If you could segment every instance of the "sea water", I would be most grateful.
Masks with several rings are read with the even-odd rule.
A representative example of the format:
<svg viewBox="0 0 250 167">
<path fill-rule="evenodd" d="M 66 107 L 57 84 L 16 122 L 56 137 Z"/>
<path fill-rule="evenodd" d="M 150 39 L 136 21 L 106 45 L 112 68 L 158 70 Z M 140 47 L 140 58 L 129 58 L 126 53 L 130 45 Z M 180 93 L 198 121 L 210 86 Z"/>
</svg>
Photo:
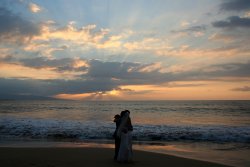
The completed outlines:
<svg viewBox="0 0 250 167">
<path fill-rule="evenodd" d="M 105 143 L 111 144 L 113 140 L 112 136 L 115 129 L 115 125 L 113 121 L 113 116 L 126 109 L 130 110 L 132 123 L 134 127 L 133 134 L 133 141 L 138 149 L 142 148 L 151 151 L 172 153 L 171 150 L 178 155 L 194 158 L 207 159 L 198 156 L 205 152 L 204 157 L 211 153 L 210 157 L 223 153 L 225 155 L 224 160 L 235 158 L 235 165 L 243 166 L 247 166 L 250 162 L 245 154 L 250 155 L 250 101 L 92 101 L 38 100 L 40 101 L 31 100 L 17 101 L 0 101 L 0 143 L 2 147 L 8 141 L 22 141 L 65 142 L 76 142 L 81 144 L 88 143 Z M 239 158 L 239 153 L 242 154 Z"/>
</svg>

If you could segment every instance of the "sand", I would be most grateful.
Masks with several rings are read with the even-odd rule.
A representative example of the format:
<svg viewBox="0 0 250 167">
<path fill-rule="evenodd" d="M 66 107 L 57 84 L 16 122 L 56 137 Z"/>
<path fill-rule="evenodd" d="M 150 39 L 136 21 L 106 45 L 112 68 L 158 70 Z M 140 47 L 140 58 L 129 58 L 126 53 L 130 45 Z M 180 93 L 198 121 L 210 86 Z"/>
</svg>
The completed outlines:
<svg viewBox="0 0 250 167">
<path fill-rule="evenodd" d="M 208 162 L 189 159 L 177 157 L 169 155 L 139 151 L 134 151 L 134 159 L 132 163 L 123 164 L 113 161 L 113 157 L 114 149 L 106 148 L 8 148 L 2 147 L 4 148 L 0 148 L 0 166 L 3 167 L 122 167 L 126 166 L 141 167 L 201 167 L 225 167 L 225 165 L 222 165 Z"/>
</svg>

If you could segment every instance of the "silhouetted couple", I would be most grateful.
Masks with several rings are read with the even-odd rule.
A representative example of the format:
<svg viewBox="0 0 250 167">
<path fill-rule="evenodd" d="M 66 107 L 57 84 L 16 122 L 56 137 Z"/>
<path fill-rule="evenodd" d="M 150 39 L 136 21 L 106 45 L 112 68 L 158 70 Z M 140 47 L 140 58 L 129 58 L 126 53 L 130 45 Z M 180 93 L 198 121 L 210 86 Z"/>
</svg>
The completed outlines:
<svg viewBox="0 0 250 167">
<path fill-rule="evenodd" d="M 116 160 L 119 162 L 128 162 L 132 160 L 132 134 L 133 128 L 130 117 L 130 112 L 129 110 L 125 110 L 120 113 L 120 115 L 115 115 L 114 120 L 114 121 L 116 124 L 116 128 L 115 132 L 113 136 L 115 139 L 115 153 L 114 160 Z"/>
</svg>

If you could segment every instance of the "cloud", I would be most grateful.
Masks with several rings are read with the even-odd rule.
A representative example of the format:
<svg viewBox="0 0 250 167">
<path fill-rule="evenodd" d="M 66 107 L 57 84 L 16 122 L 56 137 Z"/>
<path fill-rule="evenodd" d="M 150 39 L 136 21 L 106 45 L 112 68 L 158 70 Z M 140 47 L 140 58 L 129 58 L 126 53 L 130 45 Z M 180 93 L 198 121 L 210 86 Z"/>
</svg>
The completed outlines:
<svg viewBox="0 0 250 167">
<path fill-rule="evenodd" d="M 169 82 L 171 83 L 167 83 L 165 86 L 169 88 L 186 87 L 197 87 L 207 85 L 203 83 L 181 83 Z"/>
<path fill-rule="evenodd" d="M 250 77 L 250 62 L 244 63 L 237 63 L 217 64 L 204 66 L 197 66 L 197 68 L 191 68 L 187 70 L 175 70 L 171 70 L 171 67 L 166 68 L 160 62 L 156 63 L 145 64 L 141 63 L 123 62 L 107 62 L 99 60 L 88 60 L 81 58 L 71 58 L 51 59 L 43 57 L 39 57 L 26 59 L 16 59 L 12 57 L 3 57 L 1 60 L 2 63 L 7 63 L 22 66 L 29 68 L 38 69 L 45 69 L 47 68 L 59 72 L 68 72 L 72 71 L 81 73 L 75 73 L 75 75 L 84 79 L 104 79 L 111 80 L 120 84 L 144 84 L 161 83 L 178 80 L 184 80 L 191 79 L 195 77 L 204 79 L 205 78 L 209 79 L 215 77 Z"/>
<path fill-rule="evenodd" d="M 146 37 L 141 40 L 129 41 L 128 41 L 123 44 L 123 48 L 125 53 L 127 53 L 129 50 L 131 53 L 146 52 L 152 54 L 158 54 L 156 53 L 160 50 L 168 50 L 172 48 L 172 46 L 170 46 L 168 40 L 166 39 L 155 38 L 149 37 L 151 38 Z"/>
<path fill-rule="evenodd" d="M 69 58 L 55 59 L 51 59 L 43 57 L 28 58 L 24 58 L 18 59 L 10 55 L 0 58 L 0 68 L 1 74 L 0 72 L 0 77 L 11 78 L 20 78 L 43 79 L 74 79 L 79 78 L 79 76 L 87 73 L 88 67 L 88 62 L 85 60 L 78 58 Z"/>
<path fill-rule="evenodd" d="M 7 56 L 0 57 L 0 62 L 10 64 L 19 65 L 23 65 L 21 66 L 37 69 L 42 69 L 49 68 L 53 70 L 60 71 L 84 71 L 89 67 L 88 62 L 87 60 L 76 57 L 74 58 L 63 58 L 59 59 L 43 57 L 26 58 L 22 58 L 18 59 L 11 55 L 7 55 Z"/>
<path fill-rule="evenodd" d="M 250 11 L 249 11 L 245 13 L 245 17 L 248 17 L 249 19 L 250 15 Z"/>
<path fill-rule="evenodd" d="M 123 62 L 125 63 L 113 62 L 104 62 L 97 60 L 91 60 L 89 63 L 90 66 L 88 70 L 88 75 L 92 77 L 103 78 L 125 78 L 127 77 L 129 72 L 128 71 L 129 69 L 134 68 L 139 66 L 139 64 L 133 63 L 129 63 Z"/>
<path fill-rule="evenodd" d="M 1 7 L 0 8 L 0 22 L 1 20 L 0 29 L 0 41 L 2 42 L 0 43 L 9 41 L 10 42 L 15 42 L 22 43 L 29 40 L 34 36 L 39 34 L 40 33 L 40 29 L 39 25 L 32 22 L 24 19 L 19 15 L 13 13 L 9 10 L 5 8 Z"/>
<path fill-rule="evenodd" d="M 202 26 L 192 26 L 183 30 L 183 31 L 190 32 L 204 31 L 206 30 L 206 26 L 204 25 L 200 25 Z"/>
<path fill-rule="evenodd" d="M 248 0 L 224 0 L 222 4 L 220 6 L 221 10 L 230 11 L 239 11 L 246 10 L 250 9 L 250 1 Z"/>
<path fill-rule="evenodd" d="M 148 84 L 159 83 L 159 84 L 167 81 L 171 79 L 171 75 L 168 79 L 169 74 L 165 73 L 166 74 L 160 73 L 161 69 L 158 64 L 142 64 L 138 63 L 122 62 L 104 62 L 97 60 L 92 60 L 89 62 L 89 66 L 88 73 L 83 75 L 82 77 L 95 78 L 102 78 L 111 79 L 115 82 L 120 85 L 141 84 Z"/>
<path fill-rule="evenodd" d="M 30 11 L 34 13 L 36 13 L 41 12 L 42 8 L 36 4 L 34 3 L 30 3 L 29 6 Z"/>
<path fill-rule="evenodd" d="M 161 62 L 158 62 L 154 63 L 145 65 L 145 67 L 141 67 L 139 71 L 142 72 L 150 72 L 157 71 L 161 71 L 162 67 L 162 63 Z"/>
<path fill-rule="evenodd" d="M 250 91 L 250 87 L 249 86 L 245 86 L 243 87 L 242 87 L 231 89 L 233 91 L 241 91 L 246 92 Z"/>
<path fill-rule="evenodd" d="M 204 25 L 200 25 L 202 26 L 192 26 L 184 29 L 178 30 L 172 30 L 173 33 L 184 32 L 196 32 L 205 31 L 206 30 L 206 26 Z"/>
<path fill-rule="evenodd" d="M 99 28 L 94 24 L 90 24 L 79 27 L 76 22 L 70 20 L 66 26 L 60 27 L 53 23 L 48 22 L 41 24 L 41 32 L 39 35 L 32 37 L 32 43 L 40 43 L 41 41 L 49 43 L 55 45 L 54 40 L 57 43 L 70 45 L 72 49 L 73 48 L 77 48 L 79 50 L 86 52 L 96 52 L 100 51 L 113 54 L 114 52 L 116 53 L 127 52 L 127 48 L 125 46 L 129 40 L 127 40 L 134 32 L 127 30 L 122 30 L 117 33 L 111 33 L 109 28 Z M 49 55 L 51 54 L 46 54 Z"/>
<path fill-rule="evenodd" d="M 1 88 L 0 93 L 3 96 L 9 94 L 26 94 L 44 96 L 53 96 L 57 95 L 61 98 L 73 97 L 74 96 L 69 94 L 83 94 L 74 98 L 88 97 L 93 95 L 93 98 L 97 96 L 108 94 L 114 95 L 115 91 L 122 92 L 126 94 L 130 94 L 139 93 L 132 90 L 120 89 L 125 85 L 164 85 L 167 87 L 184 87 L 203 86 L 203 85 L 194 83 L 188 84 L 170 84 L 176 81 L 205 81 L 222 79 L 226 77 L 234 77 L 236 81 L 241 77 L 250 77 L 250 63 L 235 63 L 211 65 L 209 66 L 191 69 L 187 71 L 181 71 L 177 73 L 169 71 L 165 73 L 161 64 L 162 63 L 155 63 L 147 64 L 127 62 L 106 62 L 98 60 L 86 60 L 79 58 L 73 58 L 51 59 L 39 57 L 38 58 L 28 59 L 2 59 L 3 63 L 5 62 L 12 63 L 12 66 L 19 66 L 18 70 L 11 66 L 12 72 L 23 74 L 20 68 L 27 68 L 31 74 L 14 79 L 7 75 L 0 79 L 0 86 Z M 54 71 L 53 76 L 55 77 L 39 78 L 34 77 L 44 70 L 48 68 L 50 71 Z M 74 71 L 70 74 L 71 78 L 66 78 L 65 73 L 69 71 Z M 0 70 L 8 75 L 8 71 Z M 28 78 L 22 78 L 26 76 L 32 76 Z"/>
<path fill-rule="evenodd" d="M 97 92 L 106 91 L 110 91 L 117 86 L 115 84 L 109 80 L 102 79 L 90 80 L 46 80 L 24 79 L 8 79 L 0 78 L 0 87 L 1 85 L 0 95 L 3 97 L 8 94 L 12 95 L 17 94 L 15 95 L 26 94 L 34 95 L 47 96 L 52 96 L 58 94 L 66 93 L 71 94 Z"/>
<path fill-rule="evenodd" d="M 213 26 L 217 28 L 225 28 L 232 29 L 240 27 L 241 28 L 249 28 L 250 26 L 250 18 L 242 18 L 238 16 L 230 16 L 232 17 L 228 17 L 226 21 L 222 20 L 223 21 L 217 21 L 212 23 Z"/>
<path fill-rule="evenodd" d="M 222 41 L 226 43 L 233 42 L 236 38 L 236 36 L 230 35 L 222 34 L 214 33 L 216 34 L 212 34 L 209 38 L 209 40 L 218 41 Z"/>
<path fill-rule="evenodd" d="M 48 67 L 53 68 L 58 71 L 84 71 L 87 69 L 88 65 L 87 61 L 77 58 L 72 59 L 72 58 L 53 59 L 49 59 L 44 57 L 39 57 L 35 58 L 23 59 L 19 60 L 19 61 L 22 65 L 30 67 L 39 69 L 42 68 L 46 68 Z"/>
<path fill-rule="evenodd" d="M 149 68 L 145 65 L 137 63 L 133 63 L 125 62 L 121 63 L 117 62 L 104 62 L 97 60 L 88 60 L 88 67 L 83 64 L 85 69 L 81 70 L 87 73 L 81 74 L 78 78 L 74 78 L 66 80 L 66 78 L 58 79 L 49 79 L 24 78 L 8 79 L 0 78 L 0 84 L 1 88 L 0 93 L 3 96 L 9 94 L 26 94 L 44 96 L 53 96 L 59 94 L 78 94 L 93 93 L 95 96 L 97 92 L 101 92 L 105 95 L 109 90 L 114 92 L 110 92 L 111 96 L 115 91 L 124 92 L 131 92 L 130 90 L 120 89 L 119 86 L 121 85 L 134 84 L 139 84 L 161 82 L 166 81 L 163 78 L 162 74 L 156 71 L 152 64 L 148 64 Z M 25 68 L 44 69 L 44 67 L 52 67 L 61 69 L 61 65 L 65 64 L 67 68 L 62 70 L 66 70 L 71 67 L 67 64 L 72 64 L 73 60 L 68 59 L 54 60 L 48 60 L 41 58 L 31 59 L 30 60 L 24 59 L 20 62 Z M 79 64 L 73 64 L 76 66 L 80 66 L 81 67 L 84 60 L 80 59 L 81 63 Z M 23 71 L 17 70 L 21 73 Z M 12 66 L 11 69 L 15 69 Z M 154 70 L 148 70 L 153 68 Z M 8 73 L 5 70 L 4 73 Z M 36 70 L 34 74 L 37 74 Z M 9 78 L 6 75 L 5 78 Z M 145 72 L 145 68 L 147 69 Z"/>
<path fill-rule="evenodd" d="M 215 62 L 213 61 L 217 58 L 224 58 L 225 56 L 229 56 L 233 57 L 241 55 L 249 55 L 249 49 L 248 45 L 242 45 L 242 43 L 247 43 L 248 39 L 247 39 L 243 41 L 242 38 L 235 41 L 232 45 L 228 45 L 222 46 L 218 45 L 213 48 L 198 48 L 187 45 L 182 45 L 177 47 L 162 49 L 160 49 L 156 51 L 156 55 L 170 57 L 168 56 L 172 56 L 179 57 L 179 59 L 183 58 L 183 59 L 195 61 L 201 61 L 199 62 L 203 64 L 205 63 L 209 63 L 209 62 L 204 62 L 202 58 L 205 58 L 210 60 L 210 65 L 211 64 Z M 239 38 L 240 36 L 236 37 Z"/>
<path fill-rule="evenodd" d="M 190 25 L 191 24 L 187 21 L 182 21 L 181 24 L 182 27 L 186 27 Z"/>
<path fill-rule="evenodd" d="M 11 63 L 1 63 L 0 61 L 0 78 L 14 78 L 25 79 L 29 78 L 34 79 L 61 79 L 59 78 L 67 79 L 71 79 L 76 75 L 68 72 L 58 72 L 56 71 L 52 68 L 44 68 L 38 69 L 20 65 L 21 64 Z"/>
<path fill-rule="evenodd" d="M 120 32 L 122 33 L 114 34 L 110 33 L 110 30 L 106 28 L 99 28 L 94 24 L 85 25 L 81 27 L 76 26 L 76 22 L 72 21 L 70 21 L 67 25 L 62 27 L 58 27 L 56 24 L 44 23 L 41 25 L 41 33 L 33 38 L 32 37 L 32 42 L 34 43 L 38 43 L 42 41 L 45 42 L 49 42 L 51 45 L 55 40 L 58 43 L 70 45 L 81 50 L 88 51 L 92 52 L 101 50 L 104 51 L 109 51 L 113 53 L 115 51 L 119 52 L 122 48 L 123 40 L 129 37 L 131 34 L 130 32 L 122 31 Z"/>
<path fill-rule="evenodd" d="M 130 94 L 137 94 L 139 93 L 132 90 L 128 89 L 116 88 L 110 91 L 102 91 L 89 93 L 71 94 L 58 94 L 54 96 L 53 97 L 61 99 L 66 99 L 83 100 L 122 100 L 121 96 L 126 95 L 126 96 Z"/>
<path fill-rule="evenodd" d="M 125 62 L 105 62 L 98 60 L 87 60 L 79 58 L 71 58 L 53 59 L 49 59 L 44 57 L 40 57 L 25 59 L 16 59 L 12 57 L 2 57 L 1 62 L 6 64 L 7 67 L 11 66 L 11 69 L 21 68 L 24 69 L 34 69 L 33 72 L 40 69 L 45 70 L 54 71 L 58 73 L 58 77 L 61 74 L 71 72 L 72 78 L 78 78 L 87 79 L 93 80 L 98 79 L 112 80 L 113 82 L 122 83 L 141 84 L 139 83 L 149 82 L 150 78 L 154 77 L 156 82 L 158 80 L 160 83 L 161 73 L 160 71 L 162 66 L 158 63 L 149 64 L 145 64 Z M 6 67 L 4 72 L 8 73 Z M 28 76 L 32 76 L 31 74 Z"/>
<path fill-rule="evenodd" d="M 192 35 L 196 37 L 203 36 L 205 31 L 206 31 L 206 26 L 204 25 L 200 25 L 198 26 L 190 26 L 190 27 L 178 30 L 173 30 L 171 31 L 172 33 L 181 34 L 184 36 L 187 35 Z"/>
<path fill-rule="evenodd" d="M 94 24 L 87 25 L 79 28 L 75 26 L 75 21 L 70 21 L 67 26 L 58 28 L 59 27 L 52 27 L 55 25 L 48 24 L 44 24 L 42 27 L 42 33 L 34 38 L 34 40 L 43 40 L 45 41 L 58 39 L 60 40 L 71 41 L 75 43 L 76 44 L 89 45 L 93 45 L 99 42 L 105 38 L 109 31 L 109 29 L 102 29 L 96 30 L 96 25 Z"/>
<path fill-rule="evenodd" d="M 193 72 L 193 76 L 199 77 L 197 78 L 207 78 L 208 80 L 210 79 L 224 77 L 250 77 L 250 62 L 246 63 L 233 63 L 223 64 L 211 65 L 207 67 L 203 67 L 200 71 Z M 192 75 L 188 74 L 191 76 L 192 76 Z"/>
</svg>

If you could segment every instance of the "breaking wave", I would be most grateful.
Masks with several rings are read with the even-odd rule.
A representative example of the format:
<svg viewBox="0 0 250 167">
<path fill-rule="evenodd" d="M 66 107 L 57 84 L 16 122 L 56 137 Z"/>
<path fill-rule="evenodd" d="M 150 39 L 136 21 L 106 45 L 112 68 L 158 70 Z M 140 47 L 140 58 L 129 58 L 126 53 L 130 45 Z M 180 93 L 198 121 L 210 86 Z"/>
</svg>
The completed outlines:
<svg viewBox="0 0 250 167">
<path fill-rule="evenodd" d="M 0 118 L 0 139 L 13 138 L 26 138 L 35 139 L 58 140 L 91 140 L 95 139 L 100 140 L 111 140 L 115 127 L 115 125 L 111 123 L 107 123 L 99 121 L 87 121 L 83 123 L 82 122 L 65 120 L 45 119 L 16 118 L 11 117 Z M 225 142 L 229 142 L 250 143 L 250 126 L 233 126 L 211 125 L 197 125 L 193 126 L 185 125 L 138 125 L 134 124 L 133 139 L 135 141 L 194 141 Z"/>
</svg>

